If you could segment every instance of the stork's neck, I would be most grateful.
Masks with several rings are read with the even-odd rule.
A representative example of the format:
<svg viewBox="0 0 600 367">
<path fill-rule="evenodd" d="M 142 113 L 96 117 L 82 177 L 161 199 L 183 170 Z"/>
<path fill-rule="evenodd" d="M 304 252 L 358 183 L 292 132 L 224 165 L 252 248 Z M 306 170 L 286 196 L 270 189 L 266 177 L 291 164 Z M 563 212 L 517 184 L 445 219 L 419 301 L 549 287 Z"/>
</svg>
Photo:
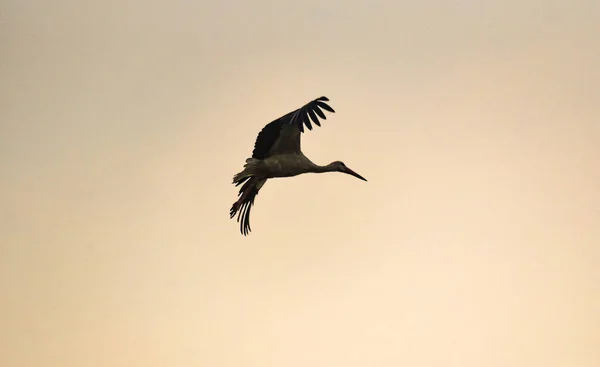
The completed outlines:
<svg viewBox="0 0 600 367">
<path fill-rule="evenodd" d="M 322 166 L 314 164 L 314 171 L 312 172 L 318 173 L 333 172 L 337 171 L 337 170 L 333 163 L 329 163 L 331 164 L 324 165 Z"/>
</svg>

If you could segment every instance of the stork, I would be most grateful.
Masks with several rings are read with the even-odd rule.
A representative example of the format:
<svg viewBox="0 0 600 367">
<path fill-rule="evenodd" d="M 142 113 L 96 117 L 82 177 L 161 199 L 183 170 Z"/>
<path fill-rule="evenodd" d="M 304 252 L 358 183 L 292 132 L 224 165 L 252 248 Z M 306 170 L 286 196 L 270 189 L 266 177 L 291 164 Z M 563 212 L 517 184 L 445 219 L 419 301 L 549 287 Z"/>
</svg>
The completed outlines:
<svg viewBox="0 0 600 367">
<path fill-rule="evenodd" d="M 346 166 L 343 162 L 338 161 L 322 166 L 315 164 L 305 156 L 301 150 L 301 133 L 304 133 L 304 126 L 312 130 L 311 119 L 317 126 L 321 126 L 319 119 L 327 119 L 322 109 L 334 113 L 334 109 L 326 103 L 330 100 L 324 96 L 309 102 L 303 106 L 267 124 L 259 133 L 256 139 L 252 157 L 247 159 L 243 170 L 232 177 L 236 187 L 243 184 L 238 193 L 238 199 L 232 206 L 230 210 L 230 219 L 238 213 L 237 220 L 240 224 L 240 231 L 245 236 L 251 231 L 249 219 L 250 215 L 250 210 L 259 191 L 268 179 L 273 178 L 291 177 L 307 173 L 339 172 L 348 174 L 365 181 L 366 179 Z"/>
</svg>

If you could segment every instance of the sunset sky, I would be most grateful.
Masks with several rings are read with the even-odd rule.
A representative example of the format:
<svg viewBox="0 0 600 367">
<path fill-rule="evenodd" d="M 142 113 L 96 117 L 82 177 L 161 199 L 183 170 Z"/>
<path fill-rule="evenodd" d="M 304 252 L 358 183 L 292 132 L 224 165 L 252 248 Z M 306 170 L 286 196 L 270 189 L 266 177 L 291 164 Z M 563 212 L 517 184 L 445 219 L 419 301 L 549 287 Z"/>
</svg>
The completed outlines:
<svg viewBox="0 0 600 367">
<path fill-rule="evenodd" d="M 80 1 L 2 0 L 0 6 L 0 365 L 4 367 L 150 367 L 154 366 L 237 367 L 599 367 L 600 358 L 600 0 L 275 1 Z M 231 180 L 251 154 L 256 136 L 265 124 L 323 94 L 337 112 L 301 138 L 304 153 L 318 165 L 341 159 L 369 182 L 335 173 L 271 180 L 261 189 L 251 213 L 252 234 L 244 238 L 228 212 L 238 193 Z"/>
</svg>

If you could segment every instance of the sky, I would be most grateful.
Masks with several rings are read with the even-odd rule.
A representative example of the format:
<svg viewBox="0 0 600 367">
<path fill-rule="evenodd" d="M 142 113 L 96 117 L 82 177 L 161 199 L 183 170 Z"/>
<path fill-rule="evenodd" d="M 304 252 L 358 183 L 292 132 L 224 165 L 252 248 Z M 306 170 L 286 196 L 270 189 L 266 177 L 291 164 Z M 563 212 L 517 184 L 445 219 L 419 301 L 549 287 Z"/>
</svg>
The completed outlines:
<svg viewBox="0 0 600 367">
<path fill-rule="evenodd" d="M 595 367 L 600 365 L 600 142 L 600 2 L 593 0 L 321 1 L 78 1 L 2 0 L 0 10 L 0 365 L 8 367 L 70 366 L 230 366 Z M 318 165 L 341 159 L 369 182 L 334 173 L 269 180 L 260 192 L 251 215 L 252 233 L 245 238 L 228 212 L 238 193 L 231 180 L 251 154 L 256 136 L 265 124 L 319 96 L 327 96 L 336 113 L 302 137 L 302 151 Z"/>
</svg>

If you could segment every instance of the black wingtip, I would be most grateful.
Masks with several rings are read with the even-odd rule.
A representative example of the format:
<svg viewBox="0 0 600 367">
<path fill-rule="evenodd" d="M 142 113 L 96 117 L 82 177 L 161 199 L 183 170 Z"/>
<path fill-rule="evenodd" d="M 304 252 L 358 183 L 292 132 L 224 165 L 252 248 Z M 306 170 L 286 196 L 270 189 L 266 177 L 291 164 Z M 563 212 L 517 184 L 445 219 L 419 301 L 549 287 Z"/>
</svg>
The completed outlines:
<svg viewBox="0 0 600 367">
<path fill-rule="evenodd" d="M 316 105 L 332 113 L 335 113 L 335 110 L 327 104 L 321 101 L 315 101 Z"/>
<path fill-rule="evenodd" d="M 239 192 L 240 197 L 232 206 L 230 210 L 230 219 L 234 218 L 237 213 L 237 220 L 240 224 L 240 232 L 245 236 L 251 232 L 250 219 L 250 215 L 251 209 L 254 204 L 254 201 L 258 193 L 259 188 L 256 186 L 257 182 L 255 178 L 250 178 L 242 187 Z"/>
</svg>

